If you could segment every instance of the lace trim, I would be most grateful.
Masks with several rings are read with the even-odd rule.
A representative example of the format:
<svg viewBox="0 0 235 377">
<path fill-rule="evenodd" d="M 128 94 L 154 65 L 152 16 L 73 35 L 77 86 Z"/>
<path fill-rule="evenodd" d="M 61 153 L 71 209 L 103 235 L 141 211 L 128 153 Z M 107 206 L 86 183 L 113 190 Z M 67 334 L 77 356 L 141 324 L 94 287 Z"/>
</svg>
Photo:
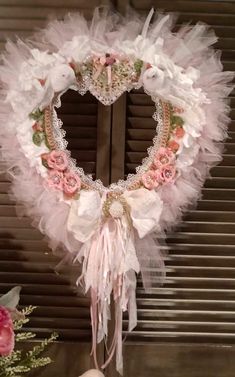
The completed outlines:
<svg viewBox="0 0 235 377">
<path fill-rule="evenodd" d="M 154 156 L 160 147 L 164 145 L 169 134 L 169 119 L 167 119 L 167 113 L 169 113 L 169 103 L 164 102 L 156 97 L 152 97 L 152 99 L 155 104 L 155 111 L 152 117 L 157 123 L 156 129 L 156 134 L 153 139 L 153 145 L 148 148 L 147 151 L 148 156 L 143 159 L 141 165 L 137 166 L 135 174 L 129 174 L 125 180 L 121 179 L 117 182 L 113 183 L 106 187 L 100 179 L 93 180 L 92 175 L 88 174 L 85 174 L 83 168 L 77 166 L 77 161 L 71 157 L 71 152 L 67 149 L 68 143 L 66 139 L 66 131 L 62 128 L 63 124 L 62 120 L 58 118 L 56 108 L 61 107 L 61 96 L 65 93 L 63 92 L 53 99 L 50 114 L 51 112 L 51 120 L 52 130 L 57 149 L 65 151 L 67 153 L 69 160 L 69 167 L 80 176 L 85 188 L 92 189 L 104 192 L 113 191 L 117 191 L 121 192 L 132 188 L 138 184 L 144 172 L 146 172 L 151 166 Z M 84 91 L 74 87 L 73 89 L 77 90 L 80 94 L 84 95 Z M 150 94 L 146 91 L 145 91 L 148 95 Z"/>
</svg>

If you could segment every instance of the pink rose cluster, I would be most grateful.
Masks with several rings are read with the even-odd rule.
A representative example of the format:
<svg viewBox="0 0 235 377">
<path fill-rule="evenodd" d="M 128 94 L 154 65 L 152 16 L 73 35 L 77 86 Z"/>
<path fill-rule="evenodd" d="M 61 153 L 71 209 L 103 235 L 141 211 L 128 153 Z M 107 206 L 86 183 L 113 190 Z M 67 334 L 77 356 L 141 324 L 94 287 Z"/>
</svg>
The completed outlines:
<svg viewBox="0 0 235 377">
<path fill-rule="evenodd" d="M 113 65 L 117 60 L 117 58 L 114 54 L 106 53 L 105 56 L 98 57 L 94 57 L 94 61 L 95 65 L 97 65 L 101 64 L 103 66 L 107 66 L 105 67 Z"/>
<path fill-rule="evenodd" d="M 142 182 L 145 187 L 150 190 L 156 188 L 160 185 L 164 183 L 168 183 L 173 182 L 176 176 L 175 159 L 175 155 L 171 149 L 166 147 L 161 147 L 156 154 L 151 169 L 142 175 Z"/>
<path fill-rule="evenodd" d="M 0 355 L 3 356 L 7 356 L 11 354 L 14 348 L 15 340 L 13 322 L 10 313 L 5 307 L 1 306 L 0 307 Z"/>
<path fill-rule="evenodd" d="M 62 191 L 65 195 L 70 197 L 76 194 L 80 190 L 81 186 L 81 181 L 78 175 L 71 171 L 68 167 L 68 158 L 66 152 L 54 150 L 49 153 L 46 153 L 41 156 L 45 166 L 49 169 L 47 181 L 48 186 L 55 189 Z"/>
</svg>

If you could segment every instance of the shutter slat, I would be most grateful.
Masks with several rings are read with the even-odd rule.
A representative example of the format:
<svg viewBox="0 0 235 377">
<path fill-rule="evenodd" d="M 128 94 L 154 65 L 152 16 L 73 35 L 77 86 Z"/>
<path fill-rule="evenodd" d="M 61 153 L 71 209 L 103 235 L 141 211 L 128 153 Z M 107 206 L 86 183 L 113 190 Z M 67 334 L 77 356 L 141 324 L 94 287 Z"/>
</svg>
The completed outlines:
<svg viewBox="0 0 235 377">
<path fill-rule="evenodd" d="M 97 100 L 92 95 L 88 94 L 82 96 L 77 92 L 69 89 L 61 98 L 62 105 L 57 111 L 58 117 L 63 121 L 63 128 L 66 132 L 66 139 L 68 143 L 68 148 L 71 152 L 71 157 L 77 160 L 77 165 L 83 168 L 86 173 L 91 174 L 95 177 L 96 169 L 97 141 L 97 129 L 98 107 Z"/>
<path fill-rule="evenodd" d="M 219 12 L 217 13 L 229 14 L 234 12 L 234 7 L 233 0 L 224 2 L 222 7 L 221 5 L 221 1 L 217 1 L 211 0 L 213 1 L 190 0 L 184 1 L 186 0 L 174 0 L 174 3 L 170 1 L 160 0 L 156 0 L 154 1 L 148 0 L 144 2 L 144 4 L 142 0 L 132 0 L 131 5 L 137 10 L 142 10 L 144 11 L 153 6 L 160 9 L 164 8 L 166 12 L 171 11 L 185 12 L 191 14 L 191 11 L 194 15 L 195 12 L 206 13 L 211 12 L 209 13 Z"/>
<path fill-rule="evenodd" d="M 175 297 L 183 299 L 197 299 L 201 300 L 206 299 L 206 300 L 211 299 L 219 299 L 234 300 L 235 294 L 235 289 L 213 289 L 207 288 L 209 289 L 191 288 L 182 288 L 170 287 L 166 289 L 164 288 L 158 287 L 156 288 L 151 288 L 148 296 L 152 295 L 156 298 L 166 298 L 170 299 Z M 139 287 L 139 297 L 144 296 L 145 298 L 145 291 Z M 211 256 L 212 259 L 217 257 Z M 207 258 L 210 256 L 206 256 Z"/>
<path fill-rule="evenodd" d="M 233 222 L 235 218 L 235 212 L 230 211 L 208 211 L 192 210 L 186 215 L 186 219 L 202 221 L 208 221 L 206 220 L 212 221 L 216 221 L 218 220 L 228 222 Z"/>
<path fill-rule="evenodd" d="M 24 294 L 35 295 L 35 294 L 39 295 L 54 296 L 61 296 L 61 285 L 52 285 L 54 284 L 49 285 L 43 284 L 45 285 L 38 283 L 40 284 L 22 284 L 22 288 L 24 289 Z M 68 285 L 63 285 L 63 296 L 73 296 L 74 298 L 74 290 Z M 1 284 L 0 290 L 1 294 L 5 293 L 6 289 L 12 288 L 14 287 L 13 283 L 12 285 L 8 284 Z"/>
<path fill-rule="evenodd" d="M 54 11 L 58 10 L 56 8 L 64 7 L 65 4 L 63 0 L 57 0 L 56 5 L 56 7 L 54 0 L 34 0 L 33 5 L 31 0 L 20 0 L 20 4 L 22 10 L 25 6 L 35 7 L 39 7 L 43 6 L 47 7 L 51 7 L 53 11 Z M 89 0 L 89 5 L 86 0 L 67 0 L 66 3 L 66 8 L 68 12 L 68 8 L 73 7 L 77 8 L 79 10 L 88 9 L 92 10 L 93 7 L 98 6 L 100 2 L 96 0 Z M 18 0 L 0 0 L 0 5 L 6 6 L 14 6 L 18 4 L 19 2 Z"/>
<path fill-rule="evenodd" d="M 172 243 L 168 246 L 170 246 L 170 253 L 171 255 L 176 253 L 178 254 L 179 252 L 186 255 L 194 255 L 196 254 L 200 256 L 201 255 L 214 255 L 219 256 L 223 255 L 232 256 L 234 255 L 234 245 L 225 244 L 224 246 L 221 242 L 221 244 L 216 244 L 218 245 L 212 244 L 206 244 L 200 243 L 196 244 L 190 243 L 184 243 L 177 242 L 179 243 Z"/>
<path fill-rule="evenodd" d="M 32 3 L 31 5 L 29 1 L 28 7 L 27 5 L 23 6 L 17 6 L 17 2 L 15 1 L 16 4 L 9 6 L 10 1 L 5 4 L 6 5 L 1 5 L 0 1 L 1 11 L 0 17 L 1 21 L 12 20 L 21 20 L 21 25 L 28 21 L 32 21 L 32 30 L 35 26 L 34 21 L 44 20 L 44 23 L 48 16 L 50 10 L 49 6 L 41 4 L 37 6 L 32 7 Z M 64 7 L 61 7 L 56 10 L 57 17 L 60 17 L 64 15 L 68 9 Z M 71 6 L 70 11 L 72 12 L 76 10 L 76 6 Z M 52 7 L 52 12 L 55 11 Z"/>
<path fill-rule="evenodd" d="M 234 267 L 235 265 L 235 257 L 231 256 L 210 256 L 206 255 L 202 256 L 195 255 L 175 254 L 167 258 L 166 262 L 168 267 L 169 266 L 179 265 L 183 262 L 185 266 L 191 266 L 196 264 L 196 265 L 201 267 L 210 266 L 213 262 L 213 266 L 228 267 Z"/>
</svg>

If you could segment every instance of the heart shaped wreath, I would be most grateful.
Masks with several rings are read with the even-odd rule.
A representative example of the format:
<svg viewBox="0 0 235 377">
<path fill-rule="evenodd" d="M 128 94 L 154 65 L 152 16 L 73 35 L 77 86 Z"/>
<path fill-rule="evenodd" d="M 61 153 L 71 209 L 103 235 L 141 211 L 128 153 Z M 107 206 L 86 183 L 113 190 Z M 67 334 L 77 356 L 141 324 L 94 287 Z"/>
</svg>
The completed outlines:
<svg viewBox="0 0 235 377">
<path fill-rule="evenodd" d="M 49 237 L 53 250 L 62 246 L 73 259 L 82 263 L 82 274 L 76 283 L 82 283 L 91 297 L 91 315 L 93 338 L 92 350 L 97 368 L 96 343 L 107 337 L 110 301 L 112 295 L 115 306 L 115 328 L 113 341 L 109 350 L 109 358 L 101 368 L 105 368 L 116 351 L 116 368 L 122 374 L 122 316 L 124 311 L 129 310 L 129 332 L 135 327 L 137 322 L 135 293 L 136 285 L 136 274 L 141 270 L 144 286 L 148 288 L 157 275 L 160 282 L 164 279 L 164 263 L 157 240 L 163 238 L 165 231 L 176 224 L 187 207 L 197 201 L 209 169 L 221 160 L 221 142 L 226 136 L 229 108 L 226 99 L 231 90 L 229 83 L 234 75 L 230 72 L 223 72 L 219 54 L 210 47 L 217 39 L 206 25 L 184 26 L 176 33 L 172 32 L 174 17 L 158 13 L 150 27 L 153 10 L 144 21 L 134 14 L 125 18 L 105 10 L 96 9 L 92 20 L 89 24 L 80 14 L 69 15 L 62 21 L 53 21 L 32 40 L 27 43 L 20 40 L 15 44 L 8 42 L 0 71 L 2 85 L 1 96 L 1 132 L 2 156 L 12 176 L 12 191 L 17 202 L 23 203 L 27 213 L 42 232 Z M 76 165 L 68 150 L 62 125 L 56 114 L 56 107 L 60 106 L 60 96 L 71 88 L 82 94 L 89 90 L 104 105 L 111 105 L 123 92 L 141 87 L 151 96 L 156 108 L 153 118 L 156 122 L 156 135 L 145 159 L 134 175 L 129 175 L 125 181 L 120 181 L 106 188 L 99 179 L 95 181 Z"/>
</svg>

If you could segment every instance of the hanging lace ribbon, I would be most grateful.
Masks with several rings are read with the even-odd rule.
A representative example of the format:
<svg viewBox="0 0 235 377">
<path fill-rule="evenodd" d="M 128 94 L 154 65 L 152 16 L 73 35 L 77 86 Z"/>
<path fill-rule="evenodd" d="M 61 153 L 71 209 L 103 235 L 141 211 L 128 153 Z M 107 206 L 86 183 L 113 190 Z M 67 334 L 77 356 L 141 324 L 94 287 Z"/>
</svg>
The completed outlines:
<svg viewBox="0 0 235 377">
<path fill-rule="evenodd" d="M 116 350 L 116 369 L 122 375 L 122 312 L 129 311 L 129 323 L 128 330 L 132 331 L 137 322 L 136 300 L 135 296 L 136 284 L 136 275 L 141 269 L 145 287 L 150 286 L 150 260 L 161 269 L 163 274 L 164 266 L 156 244 L 150 234 L 157 230 L 156 225 L 159 221 L 162 210 L 162 202 L 156 192 L 142 188 L 137 190 L 127 191 L 121 195 L 107 197 L 105 193 L 101 198 L 97 191 L 82 191 L 79 200 L 72 202 L 67 225 L 69 230 L 79 242 L 83 243 L 75 258 L 82 263 L 82 274 L 76 283 L 84 283 L 85 291 L 91 294 L 91 311 L 92 333 L 93 337 L 92 350 L 96 367 L 98 370 L 98 363 L 96 353 L 96 344 L 107 338 L 108 334 L 108 321 L 110 317 L 110 304 L 113 296 L 115 312 L 115 328 L 112 341 L 108 351 L 108 358 L 101 368 L 105 368 L 111 360 Z M 144 254 L 138 261 L 137 255 Z M 147 253 L 151 250 L 151 256 Z"/>
</svg>

